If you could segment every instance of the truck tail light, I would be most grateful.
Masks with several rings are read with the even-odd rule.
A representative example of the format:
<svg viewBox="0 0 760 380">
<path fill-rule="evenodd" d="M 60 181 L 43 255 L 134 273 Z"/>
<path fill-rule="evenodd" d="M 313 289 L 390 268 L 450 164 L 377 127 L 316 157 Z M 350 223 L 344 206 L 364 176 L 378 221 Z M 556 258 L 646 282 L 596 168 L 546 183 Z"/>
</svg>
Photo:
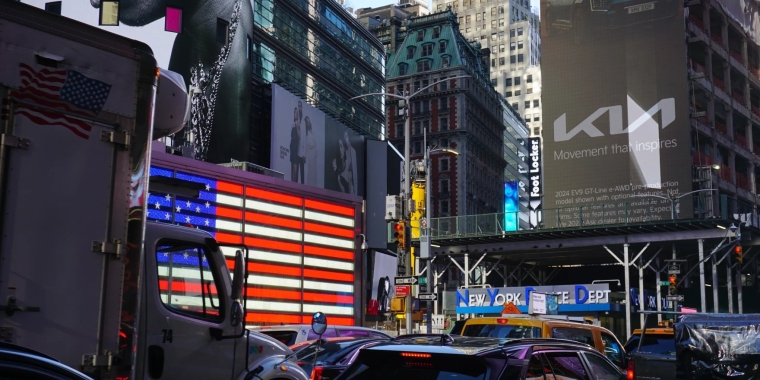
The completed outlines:
<svg viewBox="0 0 760 380">
<path fill-rule="evenodd" d="M 315 367 L 314 367 L 311 373 L 311 380 L 322 380 L 323 376 L 322 375 L 323 371 L 323 367 L 317 366 Z"/>
<path fill-rule="evenodd" d="M 634 361 L 632 357 L 631 359 L 629 359 L 627 366 L 627 380 L 633 380 L 635 376 L 634 371 Z"/>
</svg>

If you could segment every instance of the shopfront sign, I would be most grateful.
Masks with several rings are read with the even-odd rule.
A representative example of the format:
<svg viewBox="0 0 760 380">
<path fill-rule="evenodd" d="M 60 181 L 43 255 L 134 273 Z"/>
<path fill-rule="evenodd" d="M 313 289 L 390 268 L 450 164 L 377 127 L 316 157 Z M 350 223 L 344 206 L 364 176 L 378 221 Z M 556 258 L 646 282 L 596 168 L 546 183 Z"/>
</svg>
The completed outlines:
<svg viewBox="0 0 760 380">
<path fill-rule="evenodd" d="M 472 313 L 479 314 L 499 314 L 504 309 L 504 305 L 512 303 L 524 312 L 528 312 L 528 303 L 533 292 L 557 295 L 558 307 L 558 312 L 569 311 L 582 311 L 609 310 L 610 292 L 608 284 L 586 284 L 584 285 L 572 285 L 513 287 L 457 289 L 456 294 L 456 312 L 462 314 Z"/>
</svg>

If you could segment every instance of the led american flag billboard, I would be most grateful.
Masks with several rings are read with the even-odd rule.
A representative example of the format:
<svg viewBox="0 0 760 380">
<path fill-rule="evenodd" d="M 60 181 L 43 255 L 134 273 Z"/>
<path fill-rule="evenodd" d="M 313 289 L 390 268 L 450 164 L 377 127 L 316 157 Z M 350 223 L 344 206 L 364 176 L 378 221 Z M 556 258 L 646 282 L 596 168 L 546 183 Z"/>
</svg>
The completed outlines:
<svg viewBox="0 0 760 380">
<path fill-rule="evenodd" d="M 224 181 L 177 170 L 153 166 L 149 175 L 171 177 L 203 184 L 206 188 L 201 190 L 198 199 L 159 193 L 149 193 L 148 220 L 178 224 L 208 231 L 218 240 L 231 270 L 235 253 L 243 243 L 248 248 L 246 303 L 247 312 L 246 321 L 247 325 L 309 323 L 314 312 L 321 311 L 328 315 L 331 324 L 353 325 L 355 321 L 355 241 L 356 207 L 265 188 Z"/>
</svg>

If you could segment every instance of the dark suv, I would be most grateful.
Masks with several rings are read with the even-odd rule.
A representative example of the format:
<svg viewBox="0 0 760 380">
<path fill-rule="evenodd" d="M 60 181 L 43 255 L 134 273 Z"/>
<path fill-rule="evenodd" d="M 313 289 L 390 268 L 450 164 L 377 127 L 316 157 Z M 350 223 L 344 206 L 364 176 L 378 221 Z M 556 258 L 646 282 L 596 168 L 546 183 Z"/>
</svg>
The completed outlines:
<svg viewBox="0 0 760 380">
<path fill-rule="evenodd" d="M 445 380 L 552 380 L 557 379 L 598 380 L 625 380 L 625 374 L 591 346 L 572 341 L 556 339 L 504 339 L 465 337 L 442 335 L 422 335 L 404 337 L 363 349 L 353 364 L 335 380 L 416 379 Z"/>
</svg>

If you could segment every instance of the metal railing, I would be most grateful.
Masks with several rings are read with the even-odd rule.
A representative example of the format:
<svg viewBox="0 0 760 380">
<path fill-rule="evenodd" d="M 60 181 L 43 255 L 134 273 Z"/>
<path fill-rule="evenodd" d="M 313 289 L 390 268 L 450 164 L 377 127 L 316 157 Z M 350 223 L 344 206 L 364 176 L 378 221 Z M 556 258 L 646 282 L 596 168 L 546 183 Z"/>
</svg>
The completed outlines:
<svg viewBox="0 0 760 380">
<path fill-rule="evenodd" d="M 759 207 L 755 204 L 737 199 L 724 194 L 717 195 L 706 192 L 672 201 L 646 197 L 630 199 L 625 202 L 586 204 L 578 206 L 509 213 L 499 213 L 432 218 L 430 224 L 430 235 L 433 240 L 457 238 L 495 236 L 526 232 L 526 230 L 505 230 L 504 226 L 519 224 L 520 214 L 529 214 L 531 220 L 538 220 L 538 227 L 532 230 L 568 230 L 595 227 L 605 227 L 705 220 L 711 219 L 734 220 L 745 222 L 754 227 L 760 226 Z M 671 204 L 676 206 L 676 220 L 672 221 Z"/>
</svg>

